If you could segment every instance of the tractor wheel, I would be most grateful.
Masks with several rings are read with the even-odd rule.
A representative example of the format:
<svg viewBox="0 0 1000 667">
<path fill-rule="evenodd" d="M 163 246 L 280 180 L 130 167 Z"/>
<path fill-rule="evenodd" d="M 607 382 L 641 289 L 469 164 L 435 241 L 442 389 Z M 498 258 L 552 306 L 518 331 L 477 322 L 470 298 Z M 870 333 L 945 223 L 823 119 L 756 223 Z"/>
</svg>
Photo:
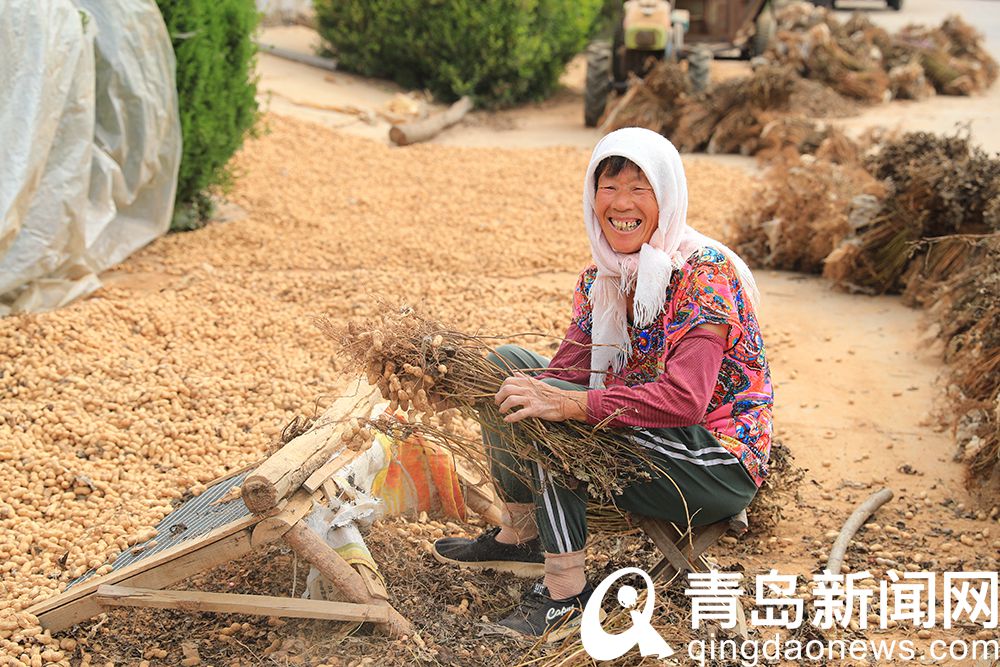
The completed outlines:
<svg viewBox="0 0 1000 667">
<path fill-rule="evenodd" d="M 751 41 L 750 50 L 751 57 L 762 56 L 767 50 L 773 40 L 777 30 L 777 23 L 770 5 L 767 5 L 758 16 L 755 22 L 755 31 Z"/>
<path fill-rule="evenodd" d="M 611 88 L 611 76 L 612 60 L 611 45 L 602 41 L 589 44 L 587 51 L 587 64 L 584 109 L 585 123 L 586 127 L 596 127 L 605 110 L 609 93 Z"/>
</svg>

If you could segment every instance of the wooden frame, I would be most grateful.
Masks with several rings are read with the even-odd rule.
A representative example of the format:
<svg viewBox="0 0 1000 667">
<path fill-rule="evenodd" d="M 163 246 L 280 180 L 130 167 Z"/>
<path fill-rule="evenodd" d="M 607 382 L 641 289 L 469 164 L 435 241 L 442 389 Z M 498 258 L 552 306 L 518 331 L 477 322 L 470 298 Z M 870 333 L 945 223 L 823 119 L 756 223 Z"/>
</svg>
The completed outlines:
<svg viewBox="0 0 1000 667">
<path fill-rule="evenodd" d="M 302 522 L 319 498 L 336 499 L 339 490 L 328 479 L 361 454 L 345 448 L 341 441 L 345 419 L 359 409 L 370 410 L 378 392 L 361 381 L 355 394 L 338 400 L 316 422 L 315 427 L 291 441 L 258 466 L 244 481 L 242 498 L 251 513 L 102 576 L 95 576 L 26 610 L 35 615 L 43 627 L 55 633 L 97 615 L 112 606 L 148 607 L 231 613 L 242 613 L 375 623 L 379 631 L 394 637 L 415 634 L 412 625 L 389 604 L 387 590 L 376 572 L 362 565 L 353 567 Z M 163 590 L 199 573 L 246 555 L 282 538 L 296 553 L 317 568 L 349 601 L 339 602 L 205 592 Z M 230 473 L 215 483 L 232 478 Z"/>
<path fill-rule="evenodd" d="M 664 556 L 649 573 L 653 581 L 670 579 L 685 572 L 706 572 L 710 568 L 703 554 L 725 534 L 731 532 L 738 535 L 744 533 L 748 527 L 748 513 L 744 510 L 732 517 L 706 526 L 693 527 L 688 531 L 682 531 L 675 525 L 663 520 L 640 516 L 636 516 L 637 522 Z M 748 639 L 747 621 L 742 606 L 737 603 L 737 632 L 744 640 Z M 710 639 L 715 639 L 719 631 L 717 626 L 710 624 L 708 631 Z"/>
</svg>

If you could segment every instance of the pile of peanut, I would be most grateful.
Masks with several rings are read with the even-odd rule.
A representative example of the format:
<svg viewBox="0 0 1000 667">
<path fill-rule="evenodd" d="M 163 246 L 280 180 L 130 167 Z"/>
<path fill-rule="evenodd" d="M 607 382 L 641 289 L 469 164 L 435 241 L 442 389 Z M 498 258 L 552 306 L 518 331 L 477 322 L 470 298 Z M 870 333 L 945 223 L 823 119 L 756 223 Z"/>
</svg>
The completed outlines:
<svg viewBox="0 0 1000 667">
<path fill-rule="evenodd" d="M 331 343 L 310 324 L 316 314 L 338 321 L 375 315 L 380 299 L 407 301 L 462 330 L 487 334 L 537 332 L 552 337 L 537 339 L 537 350 L 550 355 L 569 322 L 572 290 L 591 253 L 581 219 L 579 190 L 589 153 L 569 148 L 504 151 L 424 145 L 395 149 L 298 121 L 268 115 L 260 137 L 250 142 L 232 164 L 238 177 L 229 200 L 247 213 L 244 218 L 162 238 L 127 260 L 95 295 L 55 312 L 0 318 L 0 581 L 6 601 L 0 613 L 0 656 L 28 664 L 76 662 L 72 650 L 49 638 L 23 610 L 63 590 L 69 581 L 156 534 L 153 528 L 188 490 L 197 493 L 218 476 L 260 460 L 292 416 L 318 414 L 336 398 L 346 380 Z M 753 190 L 742 171 L 698 161 L 690 167 L 691 223 L 716 234 L 729 211 Z M 402 410 L 427 411 L 427 385 L 413 369 L 382 369 L 389 394 Z"/>
</svg>

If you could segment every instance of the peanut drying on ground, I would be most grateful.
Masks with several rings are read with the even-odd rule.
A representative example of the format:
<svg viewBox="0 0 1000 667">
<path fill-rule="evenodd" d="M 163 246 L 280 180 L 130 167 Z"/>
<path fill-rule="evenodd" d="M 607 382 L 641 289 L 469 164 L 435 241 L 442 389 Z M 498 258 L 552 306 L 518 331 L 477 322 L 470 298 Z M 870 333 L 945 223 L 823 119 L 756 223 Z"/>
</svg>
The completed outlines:
<svg viewBox="0 0 1000 667">
<path fill-rule="evenodd" d="M 318 415 L 346 386 L 345 366 L 311 322 L 318 314 L 336 322 L 379 314 L 379 300 L 411 303 L 462 330 L 483 334 L 539 332 L 538 350 L 550 355 L 569 322 L 571 293 L 578 274 L 590 260 L 581 218 L 579 186 L 590 153 L 577 149 L 491 150 L 422 145 L 399 150 L 298 121 L 267 115 L 267 131 L 248 143 L 232 164 L 238 177 L 229 199 L 248 213 L 244 219 L 158 239 L 115 269 L 96 294 L 55 312 L 0 318 L 0 578 L 7 604 L 0 613 L 0 656 L 41 661 L 46 650 L 82 655 L 41 641 L 47 637 L 22 610 L 64 589 L 69 580 L 156 535 L 153 528 L 189 489 L 199 490 L 218 476 L 260 460 L 294 415 Z M 734 203 L 749 197 L 754 187 L 743 171 L 699 161 L 690 163 L 691 223 L 716 236 Z M 422 411 L 448 364 L 422 369 L 422 385 L 397 389 L 399 406 Z M 468 422 L 453 415 L 433 418 L 468 431 Z M 356 446 L 370 436 L 359 426 Z M 413 378 L 413 368 L 394 371 Z"/>
</svg>

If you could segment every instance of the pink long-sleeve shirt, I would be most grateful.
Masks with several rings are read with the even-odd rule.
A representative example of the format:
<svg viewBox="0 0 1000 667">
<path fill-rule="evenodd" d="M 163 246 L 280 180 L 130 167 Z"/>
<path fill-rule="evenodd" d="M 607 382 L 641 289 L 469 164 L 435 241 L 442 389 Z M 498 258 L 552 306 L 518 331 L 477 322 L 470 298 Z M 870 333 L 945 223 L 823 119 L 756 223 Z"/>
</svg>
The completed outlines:
<svg viewBox="0 0 1000 667">
<path fill-rule="evenodd" d="M 737 273 L 724 253 L 708 246 L 691 255 L 670 280 L 661 317 L 645 328 L 628 327 L 632 351 L 622 371 L 605 376 L 605 389 L 588 390 L 588 421 L 595 423 L 613 415 L 612 425 L 650 428 L 701 425 L 738 458 L 759 487 L 766 475 L 772 429 L 773 393 L 765 350 L 755 311 L 747 301 Z M 598 270 L 593 265 L 581 273 L 574 295 L 573 319 L 564 340 L 544 377 L 555 377 L 588 387 L 591 363 L 590 349 L 593 320 L 589 295 Z M 700 325 L 728 324 L 728 332 L 725 340 Z"/>
<path fill-rule="evenodd" d="M 589 423 L 595 424 L 615 415 L 610 424 L 618 426 L 661 427 L 680 427 L 701 424 L 715 388 L 723 356 L 724 338 L 708 330 L 694 329 L 686 334 L 667 354 L 663 372 L 656 381 L 633 386 L 619 385 L 604 389 L 590 389 L 587 395 L 587 417 Z M 589 384 L 590 370 L 590 337 L 572 323 L 562 343 L 550 363 L 549 369 L 538 377 L 553 377 L 585 386 Z"/>
</svg>

